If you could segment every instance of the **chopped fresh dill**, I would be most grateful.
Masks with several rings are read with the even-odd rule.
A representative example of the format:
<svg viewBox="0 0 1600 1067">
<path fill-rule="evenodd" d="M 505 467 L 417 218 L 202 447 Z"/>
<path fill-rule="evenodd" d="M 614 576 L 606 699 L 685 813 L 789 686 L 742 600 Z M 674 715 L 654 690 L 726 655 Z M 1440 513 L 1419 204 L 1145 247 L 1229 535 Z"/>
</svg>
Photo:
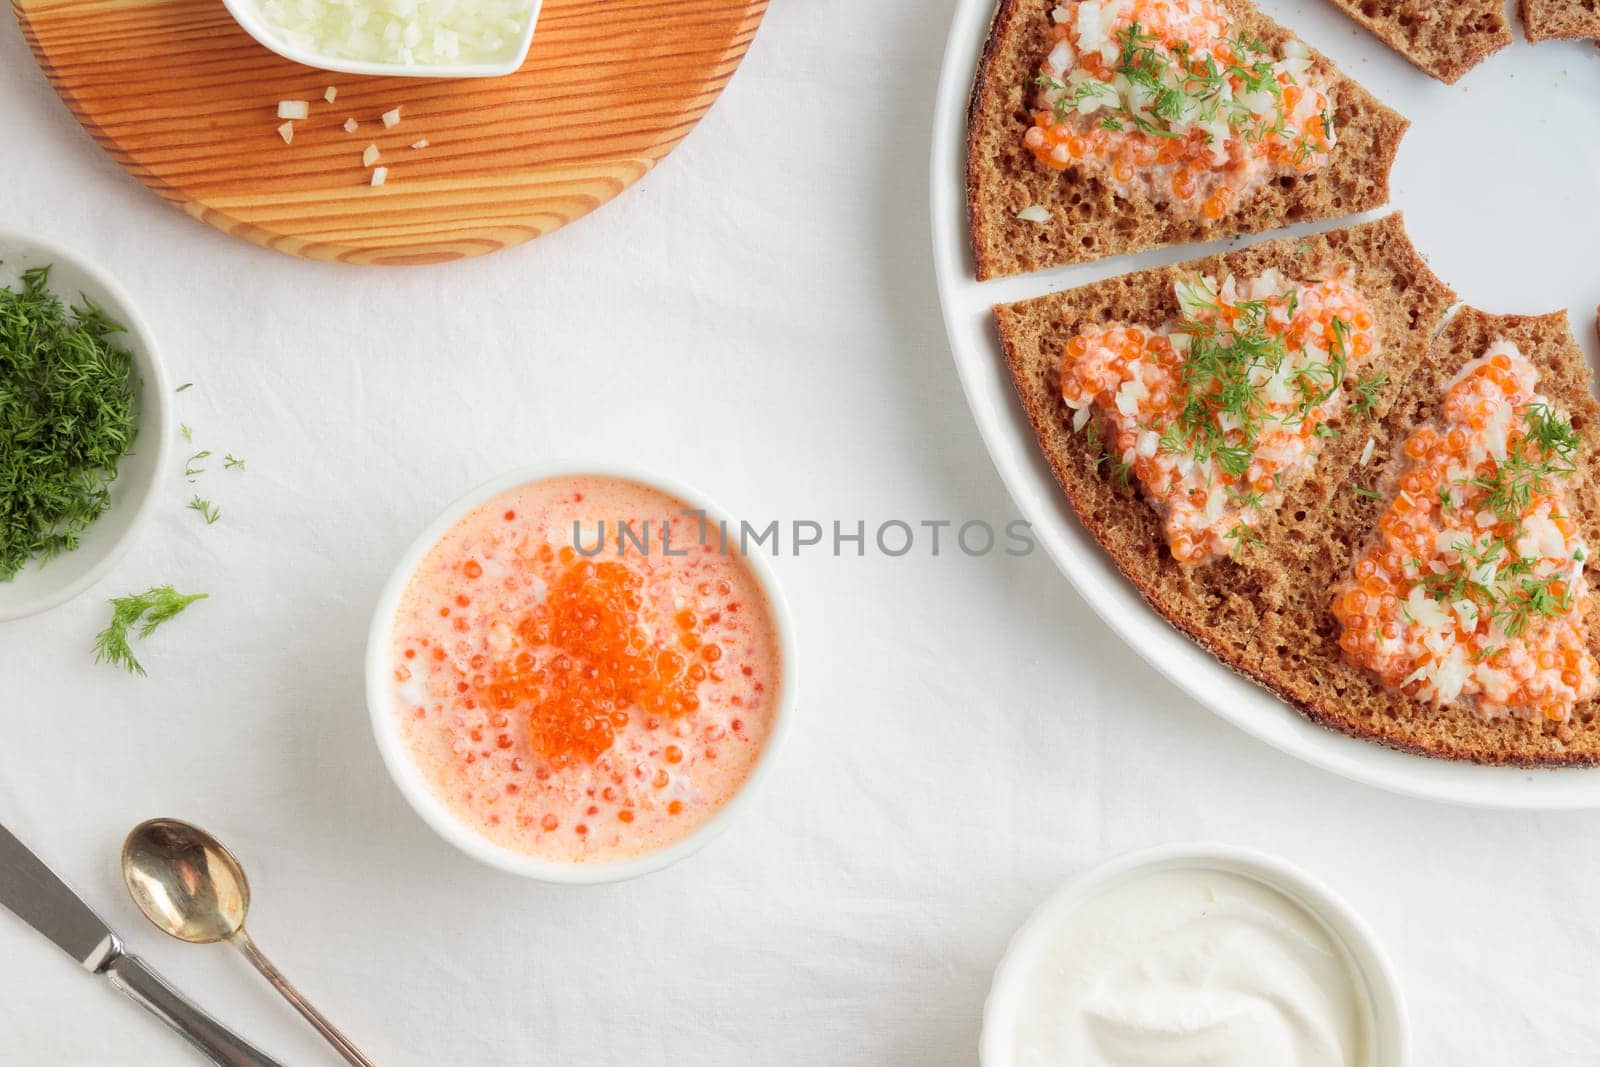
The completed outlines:
<svg viewBox="0 0 1600 1067">
<path fill-rule="evenodd" d="M 1380 372 L 1373 372 L 1358 378 L 1354 387 L 1356 396 L 1352 402 L 1352 409 L 1359 414 L 1376 414 L 1378 395 L 1390 384 L 1387 374 Z"/>
<path fill-rule="evenodd" d="M 131 352 L 108 339 L 123 328 L 86 297 L 69 309 L 49 287 L 49 267 L 34 267 L 22 273 L 20 290 L 0 286 L 0 582 L 9 581 L 32 559 L 48 560 L 77 547 L 81 533 L 110 507 L 110 488 L 122 458 L 129 452 L 138 431 L 137 384 Z"/>
<path fill-rule="evenodd" d="M 220 517 L 220 509 L 209 501 L 203 499 L 196 494 L 186 507 L 197 512 L 205 519 L 207 525 L 214 524 Z"/>
<path fill-rule="evenodd" d="M 1233 551 L 1237 552 L 1245 544 L 1257 545 L 1265 543 L 1263 538 L 1246 524 L 1241 522 L 1233 527 L 1224 534 L 1225 538 L 1234 541 Z"/>
<path fill-rule="evenodd" d="M 1340 388 L 1346 376 L 1349 357 L 1348 341 L 1351 327 L 1336 315 L 1330 322 L 1332 336 L 1329 347 L 1327 365 L 1313 363 L 1296 377 L 1302 398 L 1296 414 L 1301 421 L 1308 417 L 1316 407 L 1330 399 Z"/>
<path fill-rule="evenodd" d="M 1101 466 L 1110 462 L 1109 472 L 1113 485 L 1120 489 L 1127 489 L 1131 487 L 1132 465 L 1118 460 L 1105 448 L 1101 431 L 1097 422 L 1091 420 L 1084 428 L 1085 442 L 1093 458 L 1092 468 L 1098 471 Z"/>
<path fill-rule="evenodd" d="M 1551 478 L 1571 474 L 1575 469 L 1573 458 L 1580 442 L 1579 435 L 1565 415 L 1543 404 L 1530 405 L 1524 416 L 1527 431 L 1522 435 L 1513 437 L 1506 457 L 1490 475 L 1473 479 L 1468 483 L 1485 491 L 1484 504 L 1503 522 L 1514 523 L 1531 504 L 1534 494 L 1547 492 Z"/>
<path fill-rule="evenodd" d="M 1536 579 L 1522 578 L 1517 589 L 1512 591 L 1495 606 L 1493 616 L 1508 637 L 1517 638 L 1525 633 L 1530 619 L 1536 616 L 1553 616 L 1565 613 L 1571 607 L 1571 592 L 1564 588 L 1560 595 L 1551 593 L 1551 585 L 1562 580 L 1558 574 Z"/>
<path fill-rule="evenodd" d="M 1201 464 L 1214 459 L 1222 471 L 1233 478 L 1243 477 L 1253 460 L 1256 441 L 1265 418 L 1265 402 L 1252 377 L 1258 368 L 1275 370 L 1287 354 L 1282 338 L 1268 329 L 1269 308 L 1263 301 L 1244 301 L 1235 305 L 1238 315 L 1230 327 L 1194 315 L 1203 308 L 1216 306 L 1202 285 L 1184 290 L 1185 317 L 1179 328 L 1189 335 L 1188 350 L 1181 369 L 1184 390 L 1177 415 L 1161 435 L 1160 446 L 1169 453 L 1192 453 Z M 1223 427 L 1224 419 L 1237 427 L 1230 432 Z"/>
<path fill-rule="evenodd" d="M 114 598 L 109 601 L 114 610 L 109 624 L 96 638 L 94 652 L 96 662 L 112 663 L 143 677 L 147 672 L 132 652 L 130 634 L 136 625 L 138 639 L 146 639 L 162 624 L 180 613 L 193 602 L 206 598 L 207 594 L 178 594 L 170 584 L 151 588 L 143 593 Z"/>
</svg>

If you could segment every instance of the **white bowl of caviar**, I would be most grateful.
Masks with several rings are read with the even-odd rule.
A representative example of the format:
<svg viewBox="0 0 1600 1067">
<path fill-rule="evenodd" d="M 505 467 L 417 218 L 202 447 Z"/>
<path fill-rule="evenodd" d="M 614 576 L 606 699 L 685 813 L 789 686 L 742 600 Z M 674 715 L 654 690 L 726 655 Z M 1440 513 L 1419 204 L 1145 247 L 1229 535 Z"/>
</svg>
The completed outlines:
<svg viewBox="0 0 1600 1067">
<path fill-rule="evenodd" d="M 153 505 L 171 454 L 169 388 L 149 329 L 119 285 L 81 255 L 37 236 L 0 229 L 0 348 L 0 484 L 0 621 L 29 616 L 64 603 L 98 582 L 118 562 Z"/>
<path fill-rule="evenodd" d="M 983 1067 L 1119 1062 L 1296 1064 L 1302 1067 L 1402 1067 L 1410 1063 L 1409 1029 L 1396 976 L 1370 930 L 1337 895 L 1297 867 L 1261 852 L 1229 845 L 1199 843 L 1162 846 L 1114 858 L 1070 882 L 1042 904 L 1017 932 L 997 969 L 984 1012 L 979 1054 Z"/>
<path fill-rule="evenodd" d="M 770 772 L 794 718 L 794 628 L 775 578 L 760 551 L 742 552 L 738 526 L 696 492 L 650 475 L 612 468 L 541 468 L 516 471 L 482 485 L 447 508 L 407 550 L 377 601 L 366 651 L 367 700 L 378 748 L 402 795 L 429 826 L 466 854 L 505 871 L 550 882 L 576 884 L 619 881 L 661 869 L 696 852 L 730 824 Z"/>
<path fill-rule="evenodd" d="M 359 75 L 445 78 L 492 77 L 513 73 L 522 66 L 531 45 L 542 0 L 224 0 L 225 6 L 241 27 L 266 48 L 294 62 L 330 71 Z"/>
</svg>

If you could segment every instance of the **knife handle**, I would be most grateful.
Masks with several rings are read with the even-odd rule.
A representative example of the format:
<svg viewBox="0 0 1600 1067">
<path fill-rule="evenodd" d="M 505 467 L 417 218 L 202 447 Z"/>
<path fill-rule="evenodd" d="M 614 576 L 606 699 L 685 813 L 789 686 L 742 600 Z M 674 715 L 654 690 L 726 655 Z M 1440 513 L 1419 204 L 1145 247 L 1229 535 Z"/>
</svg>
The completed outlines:
<svg viewBox="0 0 1600 1067">
<path fill-rule="evenodd" d="M 134 955 L 118 954 L 100 969 L 116 988 L 168 1025 L 215 1063 L 224 1067 L 283 1067 L 279 1063 L 241 1039 L 166 984 L 164 980 Z"/>
</svg>

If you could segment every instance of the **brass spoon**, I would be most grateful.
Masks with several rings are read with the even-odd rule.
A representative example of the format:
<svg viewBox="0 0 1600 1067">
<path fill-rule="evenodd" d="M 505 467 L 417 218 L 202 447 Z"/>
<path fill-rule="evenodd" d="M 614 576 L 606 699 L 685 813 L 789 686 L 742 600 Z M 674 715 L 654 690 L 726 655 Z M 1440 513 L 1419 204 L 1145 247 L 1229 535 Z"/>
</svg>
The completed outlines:
<svg viewBox="0 0 1600 1067">
<path fill-rule="evenodd" d="M 165 933 L 189 943 L 209 943 L 225 940 L 238 949 L 297 1010 L 334 1046 L 347 1062 L 358 1067 L 375 1067 L 369 1059 L 300 994 L 261 952 L 243 928 L 251 894 L 244 871 L 232 853 L 204 830 L 177 819 L 153 819 L 137 825 L 129 834 L 122 849 L 122 870 L 128 891 L 145 916 Z"/>
</svg>

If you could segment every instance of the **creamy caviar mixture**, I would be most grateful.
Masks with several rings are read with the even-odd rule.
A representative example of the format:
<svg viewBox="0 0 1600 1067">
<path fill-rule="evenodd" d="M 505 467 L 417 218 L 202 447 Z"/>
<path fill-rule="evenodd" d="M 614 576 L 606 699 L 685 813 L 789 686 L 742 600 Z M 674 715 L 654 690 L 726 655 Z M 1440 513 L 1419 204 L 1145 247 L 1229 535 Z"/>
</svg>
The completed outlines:
<svg viewBox="0 0 1600 1067">
<path fill-rule="evenodd" d="M 1014 1067 L 1245 1067 L 1362 1067 L 1371 1062 L 1369 1008 L 1346 958 L 1319 922 L 1287 896 L 1253 879 L 1221 871 L 1177 869 L 1147 875 L 1080 904 L 1047 934 L 1027 977 L 1012 1034 Z"/>
<path fill-rule="evenodd" d="M 1084 431 L 1118 480 L 1134 479 L 1163 518 L 1171 553 L 1181 564 L 1203 564 L 1230 554 L 1258 522 L 1281 504 L 1286 486 L 1312 466 L 1331 425 L 1350 403 L 1370 405 L 1378 379 L 1360 376 L 1380 348 L 1373 311 L 1344 268 L 1329 265 L 1314 282 L 1293 282 L 1272 268 L 1253 280 L 1201 276 L 1176 284 L 1181 319 L 1158 328 L 1114 323 L 1081 331 L 1066 343 L 1059 384 L 1075 430 Z"/>
<path fill-rule="evenodd" d="M 1136 190 L 1190 218 L 1220 219 L 1271 177 L 1311 173 L 1325 164 L 1336 141 L 1334 108 L 1327 88 L 1313 76 L 1307 47 L 1291 39 L 1277 56 L 1262 42 L 1237 33 L 1219 0 L 1081 0 L 1059 4 L 1052 12 L 1052 47 L 1038 71 L 1031 124 L 1023 143 L 1039 162 L 1059 172 L 1078 166 L 1108 181 L 1121 192 Z"/>
<path fill-rule="evenodd" d="M 772 611 L 745 559 L 696 526 L 685 504 L 652 488 L 619 479 L 583 476 L 530 483 L 496 497 L 463 518 L 433 546 L 411 577 L 396 614 L 392 640 L 392 709 L 403 744 L 431 789 L 469 827 L 502 847 L 556 862 L 610 862 L 662 848 L 698 830 L 742 787 L 756 766 L 776 712 L 783 666 Z"/>
<path fill-rule="evenodd" d="M 1449 385 L 1441 424 L 1419 427 L 1403 444 L 1404 468 L 1373 537 L 1332 603 L 1347 660 L 1378 673 L 1386 684 L 1435 705 L 1462 703 L 1489 717 L 1514 716 L 1565 721 L 1575 706 L 1600 692 L 1595 659 L 1588 649 L 1589 590 L 1583 574 L 1588 551 L 1569 508 L 1568 486 L 1581 440 L 1566 416 L 1538 393 L 1538 370 L 1509 342 L 1501 340 L 1463 368 Z"/>
</svg>

